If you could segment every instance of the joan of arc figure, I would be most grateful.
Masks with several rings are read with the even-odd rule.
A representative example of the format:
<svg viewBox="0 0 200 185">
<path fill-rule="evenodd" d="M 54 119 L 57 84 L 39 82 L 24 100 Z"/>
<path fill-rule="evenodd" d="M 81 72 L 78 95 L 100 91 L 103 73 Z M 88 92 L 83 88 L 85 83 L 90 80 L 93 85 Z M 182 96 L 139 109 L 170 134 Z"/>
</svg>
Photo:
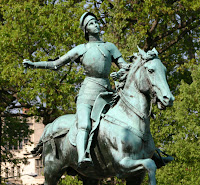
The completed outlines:
<svg viewBox="0 0 200 185">
<path fill-rule="evenodd" d="M 111 63 L 114 62 L 119 68 L 123 68 L 127 64 L 123 58 L 121 54 L 115 45 L 109 42 L 105 42 L 101 40 L 99 35 L 100 29 L 96 16 L 92 13 L 86 12 L 80 17 L 80 28 L 84 31 L 85 37 L 88 42 L 86 44 L 82 44 L 75 47 L 66 53 L 66 54 L 54 61 L 50 62 L 43 61 L 39 62 L 32 62 L 25 59 L 23 63 L 25 67 L 39 68 L 50 69 L 58 69 L 62 66 L 68 63 L 72 60 L 82 64 L 85 71 L 86 77 L 80 89 L 77 100 L 77 104 L 78 132 L 76 141 L 78 153 L 78 162 L 79 166 L 85 163 L 92 163 L 91 159 L 85 156 L 85 152 L 88 138 L 91 127 L 91 121 L 90 116 L 93 105 L 96 98 L 101 92 L 112 91 L 110 84 L 108 77 L 109 77 L 111 68 Z M 112 76 L 115 78 L 116 73 L 112 73 Z"/>
</svg>

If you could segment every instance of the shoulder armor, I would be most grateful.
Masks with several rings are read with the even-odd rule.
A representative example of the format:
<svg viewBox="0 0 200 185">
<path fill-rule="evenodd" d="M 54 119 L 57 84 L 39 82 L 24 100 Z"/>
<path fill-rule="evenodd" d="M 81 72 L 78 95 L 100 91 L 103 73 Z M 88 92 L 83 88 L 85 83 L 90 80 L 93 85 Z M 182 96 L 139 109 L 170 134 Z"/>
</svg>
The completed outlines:
<svg viewBox="0 0 200 185">
<path fill-rule="evenodd" d="M 106 41 L 105 46 L 107 49 L 108 50 L 112 53 L 111 54 L 115 60 L 116 59 L 120 57 L 121 56 L 122 56 L 120 52 L 116 46 L 112 43 L 108 42 L 107 43 Z"/>
</svg>

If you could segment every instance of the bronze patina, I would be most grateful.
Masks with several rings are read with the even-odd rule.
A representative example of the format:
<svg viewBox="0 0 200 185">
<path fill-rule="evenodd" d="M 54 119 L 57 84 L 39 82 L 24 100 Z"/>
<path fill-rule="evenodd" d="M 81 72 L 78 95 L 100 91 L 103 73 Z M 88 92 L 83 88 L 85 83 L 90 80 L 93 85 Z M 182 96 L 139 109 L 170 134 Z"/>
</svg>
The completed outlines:
<svg viewBox="0 0 200 185">
<path fill-rule="evenodd" d="M 160 152 L 155 153 L 156 149 L 150 131 L 150 125 L 151 103 L 157 103 L 159 109 L 163 109 L 168 106 L 172 106 L 174 100 L 167 83 L 165 73 L 166 69 L 158 57 L 158 53 L 155 49 L 145 52 L 139 48 L 139 53 L 132 56 L 132 63 L 126 63 L 121 54 L 115 45 L 111 43 L 102 41 L 99 36 L 100 28 L 96 17 L 93 13 L 87 12 L 82 15 L 79 26 L 83 29 L 87 43 L 77 46 L 68 52 L 63 56 L 51 62 L 44 61 L 40 62 L 32 62 L 28 60 L 24 60 L 25 67 L 52 69 L 58 69 L 72 60 L 81 63 L 84 68 L 86 76 L 78 95 L 77 102 L 77 110 L 76 114 L 66 115 L 57 118 L 53 123 L 49 123 L 46 127 L 38 145 L 33 152 L 37 155 L 42 154 L 44 165 L 45 185 L 55 185 L 64 172 L 81 174 L 86 183 L 90 180 L 89 184 L 97 184 L 99 179 L 115 176 L 126 179 L 127 184 L 141 184 L 147 170 L 149 177 L 149 184 L 156 185 L 155 173 L 157 168 L 174 159 L 169 156 L 165 157 L 160 157 Z M 114 93 L 111 88 L 109 80 L 110 71 L 112 61 L 120 68 L 119 72 L 115 72 L 111 74 L 114 80 L 119 79 Z"/>
</svg>

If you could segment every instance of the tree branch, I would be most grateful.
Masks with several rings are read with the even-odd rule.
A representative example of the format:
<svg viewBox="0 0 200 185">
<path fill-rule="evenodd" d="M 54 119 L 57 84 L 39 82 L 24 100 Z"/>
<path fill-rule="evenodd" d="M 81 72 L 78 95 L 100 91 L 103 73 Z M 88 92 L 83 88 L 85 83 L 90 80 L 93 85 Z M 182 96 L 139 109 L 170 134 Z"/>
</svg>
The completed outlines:
<svg viewBox="0 0 200 185">
<path fill-rule="evenodd" d="M 192 30 L 197 27 L 199 27 L 200 21 L 199 19 L 196 24 L 190 27 L 190 29 L 186 28 L 182 29 L 183 31 L 178 35 L 176 39 L 170 42 L 169 43 L 167 46 L 159 51 L 160 54 L 164 52 L 172 46 L 181 40 L 184 36 L 185 35 L 191 30 Z"/>
<path fill-rule="evenodd" d="M 157 17 L 153 23 L 151 29 L 148 31 L 151 33 L 155 30 L 158 24 L 159 18 Z"/>
<path fill-rule="evenodd" d="M 22 105 L 17 105 L 14 104 L 10 105 L 9 109 L 16 109 L 27 108 L 31 108 L 33 106 L 29 105 L 24 105 L 26 106 Z"/>
<path fill-rule="evenodd" d="M 174 33 L 175 31 L 183 29 L 189 25 L 197 19 L 193 17 L 191 20 L 180 24 L 176 27 L 172 28 L 171 30 L 167 31 L 161 35 L 156 37 L 154 40 L 154 42 L 156 42 Z"/>
<path fill-rule="evenodd" d="M 110 0 L 107 0 L 109 3 L 111 10 L 114 6 L 113 2 L 114 4 L 114 2 Z M 101 1 L 103 2 L 104 0 Z"/>
<path fill-rule="evenodd" d="M 67 76 L 70 72 L 72 68 L 72 63 L 70 63 L 70 66 L 68 71 L 67 72 L 60 81 L 60 83 L 59 81 L 60 85 Z"/>
<path fill-rule="evenodd" d="M 158 24 L 159 18 L 157 17 L 153 23 L 152 26 L 148 32 L 147 30 L 148 37 L 147 38 L 143 49 L 146 51 L 150 49 L 150 47 L 153 43 L 152 34 L 155 30 Z"/>
<path fill-rule="evenodd" d="M 186 30 L 182 31 L 180 35 L 178 35 L 178 37 L 174 40 L 170 42 L 169 43 L 166 47 L 160 50 L 159 53 L 160 54 L 164 52 L 172 46 L 181 40 L 186 33 L 187 35 L 187 32 L 191 31 L 188 29 L 184 29 Z"/>
</svg>

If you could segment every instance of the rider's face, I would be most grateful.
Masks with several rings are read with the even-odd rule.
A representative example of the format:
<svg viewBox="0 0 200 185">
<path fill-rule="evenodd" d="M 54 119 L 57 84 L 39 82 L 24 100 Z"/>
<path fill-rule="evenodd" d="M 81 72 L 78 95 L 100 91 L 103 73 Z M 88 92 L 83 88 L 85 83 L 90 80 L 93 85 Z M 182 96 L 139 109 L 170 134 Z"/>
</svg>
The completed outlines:
<svg viewBox="0 0 200 185">
<path fill-rule="evenodd" d="M 86 27 L 86 31 L 91 34 L 99 34 L 100 30 L 99 24 L 98 23 L 96 19 L 93 19 L 89 21 Z"/>
</svg>

